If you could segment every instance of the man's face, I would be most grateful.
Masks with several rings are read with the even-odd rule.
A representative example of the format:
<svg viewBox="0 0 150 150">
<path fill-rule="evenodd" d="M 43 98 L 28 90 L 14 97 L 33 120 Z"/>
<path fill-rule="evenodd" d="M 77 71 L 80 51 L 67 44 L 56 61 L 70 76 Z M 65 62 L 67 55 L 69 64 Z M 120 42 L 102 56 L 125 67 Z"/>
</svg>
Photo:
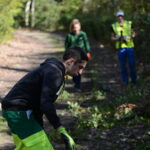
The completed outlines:
<svg viewBox="0 0 150 150">
<path fill-rule="evenodd" d="M 68 71 L 68 75 L 73 76 L 77 75 L 82 74 L 83 70 L 86 66 L 87 62 L 85 61 L 83 61 L 79 63 L 75 63 L 75 62 L 71 64 Z"/>
<path fill-rule="evenodd" d="M 118 21 L 119 22 L 123 22 L 124 18 L 124 17 L 120 15 L 117 17 Z"/>
</svg>

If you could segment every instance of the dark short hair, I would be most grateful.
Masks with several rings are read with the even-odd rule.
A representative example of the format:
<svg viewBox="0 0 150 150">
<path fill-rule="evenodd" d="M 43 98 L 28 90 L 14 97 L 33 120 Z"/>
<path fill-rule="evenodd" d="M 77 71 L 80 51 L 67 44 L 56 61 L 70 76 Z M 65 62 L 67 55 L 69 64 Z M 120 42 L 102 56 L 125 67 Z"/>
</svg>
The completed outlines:
<svg viewBox="0 0 150 150">
<path fill-rule="evenodd" d="M 66 50 L 63 56 L 63 60 L 67 60 L 71 58 L 77 59 L 75 60 L 78 62 L 80 62 L 84 60 L 84 61 L 88 61 L 88 58 L 86 54 L 83 50 L 82 48 L 78 47 L 74 46 L 76 47 L 71 47 Z"/>
</svg>

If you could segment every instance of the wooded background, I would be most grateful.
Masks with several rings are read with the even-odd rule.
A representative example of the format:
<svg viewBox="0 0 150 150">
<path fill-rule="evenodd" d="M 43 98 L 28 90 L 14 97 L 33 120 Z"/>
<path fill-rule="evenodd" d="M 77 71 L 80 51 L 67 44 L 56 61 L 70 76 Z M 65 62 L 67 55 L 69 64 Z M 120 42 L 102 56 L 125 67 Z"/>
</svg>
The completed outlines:
<svg viewBox="0 0 150 150">
<path fill-rule="evenodd" d="M 126 19 L 132 20 L 134 22 L 134 26 L 137 36 L 135 40 L 136 46 L 136 53 L 139 58 L 138 60 L 144 62 L 145 64 L 148 62 L 150 53 L 149 49 L 150 45 L 149 43 L 150 37 L 150 0 L 137 0 L 139 1 L 132 0 L 128 0 L 124 1 L 120 0 L 0 0 L 0 42 L 6 41 L 12 37 L 12 33 L 16 28 L 23 27 L 28 27 L 33 29 L 37 29 L 45 31 L 60 30 L 68 31 L 70 21 L 74 18 L 80 19 L 82 25 L 82 29 L 87 32 L 89 38 L 94 39 L 103 43 L 111 43 L 110 38 L 111 28 L 111 24 L 116 20 L 115 15 L 116 11 L 120 10 L 124 10 Z"/>
<path fill-rule="evenodd" d="M 150 53 L 149 46 L 150 48 L 150 0 L 0 0 L 0 61 L 2 62 L 0 68 L 1 78 L 0 82 L 1 88 L 0 102 L 6 92 L 17 79 L 25 73 L 39 61 L 50 56 L 56 56 L 61 58 L 64 52 L 63 41 L 60 41 L 60 37 L 65 38 L 65 34 L 69 31 L 69 26 L 70 22 L 73 18 L 77 18 L 81 21 L 82 29 L 87 33 L 92 50 L 92 59 L 88 65 L 83 77 L 84 77 L 83 87 L 85 91 L 81 94 L 73 93 L 64 90 L 58 101 L 59 112 L 66 126 L 77 143 L 77 150 L 84 150 L 90 149 L 95 150 L 128 150 L 150 150 L 150 96 L 149 92 L 150 86 L 150 63 L 149 59 Z M 125 19 L 133 21 L 134 30 L 136 31 L 135 46 L 136 61 L 137 65 L 138 85 L 129 84 L 128 87 L 124 87 L 119 81 L 119 73 L 117 70 L 116 50 L 113 51 L 114 43 L 110 40 L 111 36 L 111 24 L 116 21 L 115 13 L 119 10 L 125 11 Z M 4 143 L 3 140 L 6 139 L 3 150 L 9 146 L 11 146 L 7 140 L 6 136 L 8 135 L 6 124 L 0 112 L 0 145 Z M 56 147 L 56 149 L 62 148 L 56 135 L 48 131 L 48 135 Z M 70 91 L 70 81 L 68 78 L 68 85 Z M 65 33 L 62 37 L 61 33 Z M 36 30 L 45 31 L 40 32 Z M 49 128 L 49 124 L 46 129 Z M 16 29 L 23 28 L 19 30 Z M 23 30 L 27 28 L 28 30 Z"/>
</svg>

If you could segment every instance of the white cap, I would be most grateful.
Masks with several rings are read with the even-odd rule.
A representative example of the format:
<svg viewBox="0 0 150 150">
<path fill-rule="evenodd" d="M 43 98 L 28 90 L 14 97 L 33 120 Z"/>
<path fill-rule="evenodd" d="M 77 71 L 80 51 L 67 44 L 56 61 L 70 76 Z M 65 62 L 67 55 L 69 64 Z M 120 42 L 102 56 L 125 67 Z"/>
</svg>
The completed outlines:
<svg viewBox="0 0 150 150">
<path fill-rule="evenodd" d="M 118 11 L 116 14 L 116 16 L 124 16 L 124 12 L 122 11 Z"/>
</svg>

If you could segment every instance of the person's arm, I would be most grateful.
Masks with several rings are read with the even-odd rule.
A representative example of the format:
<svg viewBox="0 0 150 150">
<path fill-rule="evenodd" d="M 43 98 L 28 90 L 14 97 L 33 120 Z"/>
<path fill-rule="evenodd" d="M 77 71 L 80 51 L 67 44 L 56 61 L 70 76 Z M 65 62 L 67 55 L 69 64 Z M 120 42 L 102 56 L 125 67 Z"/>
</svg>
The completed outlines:
<svg viewBox="0 0 150 150">
<path fill-rule="evenodd" d="M 112 27 L 111 28 L 111 40 L 113 41 L 117 41 L 118 39 L 118 37 L 117 39 L 114 31 Z"/>
<path fill-rule="evenodd" d="M 136 36 L 136 34 L 134 30 L 132 30 L 131 37 L 131 38 L 135 38 Z"/>
<path fill-rule="evenodd" d="M 135 38 L 136 37 L 136 33 L 134 28 L 134 24 L 132 24 L 131 27 L 131 38 Z"/>
<path fill-rule="evenodd" d="M 69 34 L 67 34 L 65 41 L 65 49 L 68 49 L 71 45 L 70 38 Z"/>
<path fill-rule="evenodd" d="M 41 107 L 42 111 L 46 116 L 49 121 L 53 126 L 55 129 L 59 127 L 60 126 L 61 126 L 60 120 L 58 116 L 57 115 L 56 110 L 54 104 L 54 102 L 57 97 L 57 95 L 56 94 L 59 89 L 60 86 L 62 82 L 62 78 L 63 78 L 59 70 L 54 67 L 53 68 L 52 66 L 50 71 L 48 67 L 51 67 L 49 66 L 45 69 L 44 74 L 42 86 L 41 99 Z"/>
<path fill-rule="evenodd" d="M 117 41 L 117 39 L 115 35 L 116 34 L 112 32 L 111 35 L 111 40 L 113 41 Z"/>
<path fill-rule="evenodd" d="M 85 49 L 86 53 L 90 53 L 91 51 L 90 46 L 87 35 L 84 31 L 84 35 L 83 33 L 84 37 L 84 41 Z"/>
</svg>

